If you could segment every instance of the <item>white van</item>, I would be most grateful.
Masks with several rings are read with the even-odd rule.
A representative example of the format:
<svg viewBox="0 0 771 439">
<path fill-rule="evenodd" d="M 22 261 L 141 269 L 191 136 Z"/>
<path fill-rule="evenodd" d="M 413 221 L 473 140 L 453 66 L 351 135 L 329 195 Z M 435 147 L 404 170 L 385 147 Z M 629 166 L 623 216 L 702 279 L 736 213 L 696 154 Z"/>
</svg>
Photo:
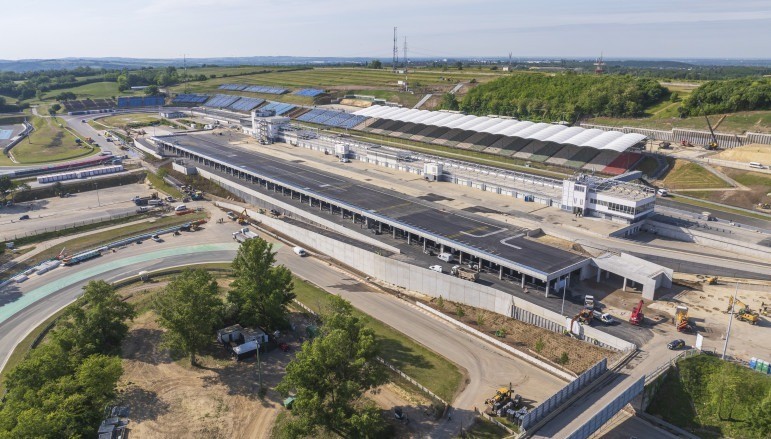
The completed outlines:
<svg viewBox="0 0 771 439">
<path fill-rule="evenodd" d="M 453 255 L 450 253 L 448 253 L 444 252 L 446 253 L 441 253 L 436 257 L 441 260 L 449 263 L 453 262 Z"/>
<path fill-rule="evenodd" d="M 443 269 L 441 265 L 431 265 L 433 266 L 429 266 L 429 269 L 433 271 L 435 271 L 439 273 L 443 273 Z"/>
<path fill-rule="evenodd" d="M 765 166 L 758 162 L 749 162 L 749 167 L 759 169 L 765 169 Z"/>
<path fill-rule="evenodd" d="M 187 210 L 187 209 L 186 205 L 182 204 L 175 207 L 175 211 L 177 211 L 178 212 Z"/>
<path fill-rule="evenodd" d="M 294 252 L 298 255 L 302 257 L 307 256 L 307 251 L 301 247 L 297 246 L 296 245 L 293 249 Z"/>
<path fill-rule="evenodd" d="M 668 190 L 663 188 L 660 189 L 659 188 L 657 192 L 659 196 L 663 197 L 667 197 L 668 195 Z"/>
</svg>

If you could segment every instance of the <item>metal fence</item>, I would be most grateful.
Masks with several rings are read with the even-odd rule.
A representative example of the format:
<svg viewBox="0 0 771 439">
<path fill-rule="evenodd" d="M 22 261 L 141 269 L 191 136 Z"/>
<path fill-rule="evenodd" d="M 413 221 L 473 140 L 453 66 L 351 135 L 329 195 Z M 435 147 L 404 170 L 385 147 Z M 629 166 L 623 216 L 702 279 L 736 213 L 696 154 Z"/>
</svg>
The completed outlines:
<svg viewBox="0 0 771 439">
<path fill-rule="evenodd" d="M 62 231 L 97 223 L 106 222 L 114 220 L 138 215 L 135 211 L 131 211 L 122 214 L 102 216 L 97 217 L 87 220 L 44 228 L 18 234 L 9 235 L 5 235 L 0 238 L 0 241 L 13 241 L 46 233 L 53 232 Z"/>
<path fill-rule="evenodd" d="M 549 398 L 536 407 L 525 415 L 522 419 L 521 427 L 525 430 L 534 425 L 556 409 L 562 404 L 581 390 L 597 378 L 607 371 L 607 358 L 604 358 Z"/>
<path fill-rule="evenodd" d="M 622 408 L 643 391 L 645 382 L 645 376 L 643 376 L 631 385 L 612 401 L 609 403 L 585 423 L 569 435 L 566 439 L 583 439 L 587 438 L 598 429 L 619 412 Z"/>
</svg>

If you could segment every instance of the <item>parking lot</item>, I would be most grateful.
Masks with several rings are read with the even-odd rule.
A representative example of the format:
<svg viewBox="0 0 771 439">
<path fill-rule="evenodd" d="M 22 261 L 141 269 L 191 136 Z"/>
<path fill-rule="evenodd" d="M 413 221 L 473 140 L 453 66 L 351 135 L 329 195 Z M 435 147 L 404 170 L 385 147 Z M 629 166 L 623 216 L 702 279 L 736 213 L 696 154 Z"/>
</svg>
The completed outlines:
<svg viewBox="0 0 771 439">
<path fill-rule="evenodd" d="M 118 187 L 109 188 L 73 194 L 66 198 L 53 197 L 29 202 L 18 203 L 10 207 L 4 207 L 0 209 L 0 240 L 9 241 L 22 237 L 82 224 L 108 220 L 114 217 L 124 216 L 136 211 L 136 207 L 131 200 L 135 195 L 146 196 L 153 192 L 144 184 L 132 184 Z M 20 220 L 27 215 L 28 219 Z"/>
</svg>

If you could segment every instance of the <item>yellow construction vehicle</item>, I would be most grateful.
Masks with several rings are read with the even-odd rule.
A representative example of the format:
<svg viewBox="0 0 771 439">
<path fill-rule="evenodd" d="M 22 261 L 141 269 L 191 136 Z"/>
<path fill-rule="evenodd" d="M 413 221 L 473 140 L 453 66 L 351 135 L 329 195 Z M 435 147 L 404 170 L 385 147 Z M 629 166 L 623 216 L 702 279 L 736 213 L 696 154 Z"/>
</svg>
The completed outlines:
<svg viewBox="0 0 771 439">
<path fill-rule="evenodd" d="M 749 323 L 754 325 L 758 323 L 759 318 L 759 314 L 756 312 L 751 310 L 749 306 L 738 299 L 734 301 L 734 297 L 729 297 L 729 303 L 728 312 L 730 313 L 732 308 L 734 308 L 734 315 L 738 320 L 745 321 Z"/>
<path fill-rule="evenodd" d="M 246 209 L 244 209 L 239 215 L 237 219 L 238 224 L 243 225 L 249 225 L 248 216 Z"/>
<path fill-rule="evenodd" d="M 690 324 L 688 316 L 688 307 L 681 305 L 676 306 L 675 324 L 678 332 L 692 332 L 693 328 Z"/>
<path fill-rule="evenodd" d="M 499 403 L 507 399 L 511 398 L 513 391 L 511 388 L 501 387 L 496 392 L 494 396 L 485 400 L 485 404 L 492 405 L 496 403 Z"/>
<path fill-rule="evenodd" d="M 716 276 L 710 276 L 705 279 L 705 280 L 708 285 L 717 285 L 718 283 L 719 278 Z"/>
</svg>

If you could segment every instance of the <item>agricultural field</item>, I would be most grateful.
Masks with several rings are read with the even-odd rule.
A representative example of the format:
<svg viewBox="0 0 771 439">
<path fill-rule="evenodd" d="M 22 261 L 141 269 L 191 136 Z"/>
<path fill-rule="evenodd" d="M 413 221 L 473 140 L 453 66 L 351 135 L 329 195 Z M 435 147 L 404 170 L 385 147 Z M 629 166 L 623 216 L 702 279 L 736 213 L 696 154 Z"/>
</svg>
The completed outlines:
<svg viewBox="0 0 771 439">
<path fill-rule="evenodd" d="M 240 83 L 254 85 L 261 85 L 282 86 L 293 90 L 301 88 L 322 88 L 338 91 L 361 90 L 381 90 L 385 87 L 398 88 L 397 81 L 405 79 L 403 75 L 395 74 L 387 70 L 376 70 L 360 68 L 315 68 L 317 69 L 290 71 L 276 71 L 268 73 L 231 77 L 219 77 L 205 81 L 190 82 L 187 86 L 191 92 L 215 92 L 218 86 L 225 83 Z M 416 87 L 437 87 L 448 90 L 458 82 L 474 79 L 478 82 L 484 82 L 494 79 L 498 76 L 487 73 L 468 71 L 450 71 L 444 72 L 432 70 L 417 70 L 409 75 L 409 81 Z M 178 93 L 184 90 L 185 85 L 181 84 L 171 87 L 173 92 Z"/>
<path fill-rule="evenodd" d="M 64 125 L 63 121 L 57 118 L 32 117 L 30 121 L 35 128 L 31 135 L 11 150 L 12 154 L 20 164 L 33 164 L 67 160 L 98 153 L 99 148 L 84 147 L 77 145 L 74 136 L 67 130 L 58 125 Z"/>
<path fill-rule="evenodd" d="M 663 180 L 662 182 L 665 187 L 672 190 L 685 189 L 700 189 L 731 188 L 730 184 L 698 164 L 682 160 L 676 160 L 674 165 Z"/>
</svg>

